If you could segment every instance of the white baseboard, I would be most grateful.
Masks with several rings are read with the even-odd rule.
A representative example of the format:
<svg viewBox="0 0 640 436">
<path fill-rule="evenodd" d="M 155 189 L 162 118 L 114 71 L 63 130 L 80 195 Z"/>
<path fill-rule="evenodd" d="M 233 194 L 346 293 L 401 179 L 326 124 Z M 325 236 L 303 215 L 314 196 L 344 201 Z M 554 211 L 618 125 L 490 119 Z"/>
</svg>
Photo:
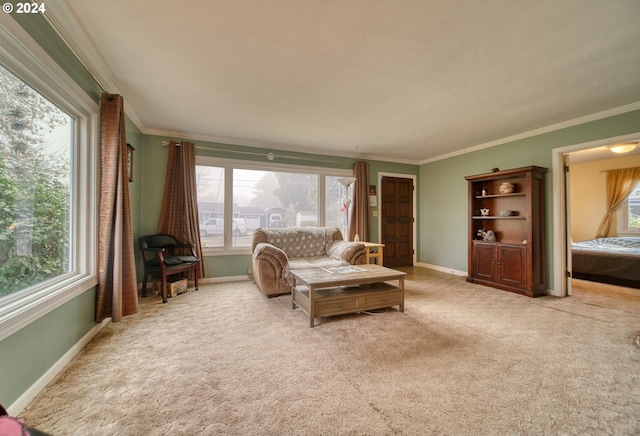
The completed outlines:
<svg viewBox="0 0 640 436">
<path fill-rule="evenodd" d="M 199 284 L 210 284 L 230 282 L 247 281 L 253 280 L 249 276 L 242 275 L 238 276 L 229 276 L 214 278 L 199 278 Z M 147 291 L 153 292 L 153 280 L 147 284 Z M 195 286 L 193 280 L 188 280 L 188 286 L 191 287 Z M 138 290 L 142 290 L 142 283 L 138 283 Z"/>
<path fill-rule="evenodd" d="M 94 337 L 111 321 L 111 318 L 106 318 L 99 324 L 97 324 L 90 330 L 50 368 L 24 393 L 11 405 L 6 409 L 10 416 L 18 416 L 24 409 L 38 394 L 47 384 L 53 380 L 56 376 L 86 345 Z"/>
<path fill-rule="evenodd" d="M 415 265 L 421 267 L 422 267 L 438 271 L 455 275 L 460 276 L 466 276 L 468 275 L 466 271 L 455 270 L 455 269 L 430 264 L 426 263 L 419 262 Z"/>
<path fill-rule="evenodd" d="M 251 279 L 245 275 L 241 275 L 239 276 L 229 276 L 214 278 L 202 278 L 198 280 L 199 284 L 207 284 L 218 283 L 231 282 L 244 281 L 248 281 Z"/>
</svg>

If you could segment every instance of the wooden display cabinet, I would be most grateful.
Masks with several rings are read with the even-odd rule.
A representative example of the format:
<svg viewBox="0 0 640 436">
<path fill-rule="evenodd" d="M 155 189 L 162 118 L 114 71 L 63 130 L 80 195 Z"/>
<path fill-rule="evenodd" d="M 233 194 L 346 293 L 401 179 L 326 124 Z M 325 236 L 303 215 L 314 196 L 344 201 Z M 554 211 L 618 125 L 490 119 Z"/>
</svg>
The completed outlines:
<svg viewBox="0 0 640 436">
<path fill-rule="evenodd" d="M 468 246 L 468 281 L 534 297 L 547 295 L 545 282 L 544 239 L 544 180 L 547 169 L 535 166 L 526 167 L 464 177 L 468 182 L 469 239 Z M 486 241 L 481 235 L 490 231 L 494 233 L 496 241 Z M 510 192 L 509 186 L 500 189 L 502 184 L 511 184 L 514 191 Z"/>
</svg>

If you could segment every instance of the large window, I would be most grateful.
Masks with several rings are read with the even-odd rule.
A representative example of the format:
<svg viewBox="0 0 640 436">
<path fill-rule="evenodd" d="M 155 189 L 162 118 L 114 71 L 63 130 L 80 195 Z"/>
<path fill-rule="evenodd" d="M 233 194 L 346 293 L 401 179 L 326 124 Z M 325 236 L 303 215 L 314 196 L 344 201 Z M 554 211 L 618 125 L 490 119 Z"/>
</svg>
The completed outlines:
<svg viewBox="0 0 640 436">
<path fill-rule="evenodd" d="M 640 183 L 638 183 L 627 199 L 622 205 L 618 211 L 618 234 L 640 234 Z"/>
<path fill-rule="evenodd" d="M 96 285 L 97 166 L 96 162 L 98 106 L 14 21 L 5 19 L 0 25 L 0 340 Z"/>
<path fill-rule="evenodd" d="M 41 283 L 70 271 L 70 241 L 71 221 L 70 217 L 71 195 L 71 147 L 73 135 L 73 119 L 63 111 L 0 65 L 0 281 L 0 298 Z"/>
<path fill-rule="evenodd" d="M 252 231 L 257 228 L 272 228 L 316 226 L 338 226 L 345 235 L 346 227 L 346 213 L 341 207 L 345 188 L 338 182 L 338 178 L 352 173 L 348 170 L 335 170 L 295 166 L 275 166 L 267 164 L 258 165 L 235 161 L 215 160 L 199 156 L 196 170 L 201 241 L 205 250 L 246 249 L 251 245 Z"/>
</svg>

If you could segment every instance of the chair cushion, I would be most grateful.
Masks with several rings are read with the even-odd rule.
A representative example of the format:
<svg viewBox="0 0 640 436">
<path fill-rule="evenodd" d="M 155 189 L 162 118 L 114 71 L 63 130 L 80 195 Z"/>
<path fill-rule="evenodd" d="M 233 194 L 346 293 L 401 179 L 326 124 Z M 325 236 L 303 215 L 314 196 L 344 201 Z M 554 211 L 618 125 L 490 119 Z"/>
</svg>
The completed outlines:
<svg viewBox="0 0 640 436">
<path fill-rule="evenodd" d="M 165 264 L 168 266 L 177 265 L 185 263 L 196 263 L 200 261 L 197 257 L 184 255 L 175 255 L 173 256 L 169 256 L 165 257 Z"/>
</svg>

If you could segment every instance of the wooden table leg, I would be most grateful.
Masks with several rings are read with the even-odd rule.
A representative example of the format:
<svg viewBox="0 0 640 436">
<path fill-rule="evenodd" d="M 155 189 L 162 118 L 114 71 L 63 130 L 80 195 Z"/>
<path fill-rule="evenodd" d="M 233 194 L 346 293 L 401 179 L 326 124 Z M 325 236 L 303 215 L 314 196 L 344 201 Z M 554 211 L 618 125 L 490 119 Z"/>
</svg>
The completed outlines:
<svg viewBox="0 0 640 436">
<path fill-rule="evenodd" d="M 401 313 L 402 312 L 404 311 L 404 276 L 403 276 L 399 278 L 399 285 L 401 297 L 401 303 L 399 307 Z"/>
<path fill-rule="evenodd" d="M 310 328 L 313 328 L 315 324 L 315 286 L 311 285 L 310 287 L 309 285 L 309 316 Z"/>
<path fill-rule="evenodd" d="M 296 280 L 297 279 L 293 278 L 292 285 L 292 290 L 291 294 L 292 298 L 291 303 L 292 301 L 292 310 L 296 308 L 295 298 L 296 288 Z"/>
</svg>

